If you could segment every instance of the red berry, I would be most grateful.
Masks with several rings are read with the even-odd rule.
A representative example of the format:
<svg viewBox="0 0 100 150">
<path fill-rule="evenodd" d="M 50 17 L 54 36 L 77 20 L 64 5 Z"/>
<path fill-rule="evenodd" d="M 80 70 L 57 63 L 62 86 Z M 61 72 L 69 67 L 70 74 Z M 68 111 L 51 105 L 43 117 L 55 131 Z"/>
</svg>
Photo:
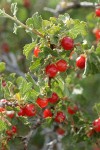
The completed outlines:
<svg viewBox="0 0 100 150">
<path fill-rule="evenodd" d="M 39 47 L 35 47 L 34 52 L 33 52 L 35 57 L 38 57 L 39 54 L 41 50 L 40 51 Z"/>
<path fill-rule="evenodd" d="M 47 66 L 46 65 L 46 70 L 45 71 L 47 75 L 51 78 L 56 76 L 58 71 L 58 70 L 55 64 L 51 64 Z"/>
<path fill-rule="evenodd" d="M 30 0 L 23 0 L 23 3 L 24 7 L 29 8 L 30 8 L 31 5 Z"/>
<path fill-rule="evenodd" d="M 57 112 L 55 119 L 56 122 L 61 123 L 66 119 L 64 118 L 66 118 L 64 113 L 60 111 L 61 112 Z"/>
<path fill-rule="evenodd" d="M 43 112 L 43 117 L 45 118 L 52 117 L 52 113 L 50 109 L 45 109 Z"/>
<path fill-rule="evenodd" d="M 12 126 L 12 131 L 13 133 L 17 133 L 17 127 L 16 126 Z"/>
<path fill-rule="evenodd" d="M 35 106 L 34 104 L 27 104 L 24 109 L 25 113 L 26 116 L 31 117 L 36 115 L 36 111 Z"/>
<path fill-rule="evenodd" d="M 65 72 L 67 69 L 67 62 L 64 60 L 60 60 L 56 63 L 57 69 L 61 72 Z"/>
<path fill-rule="evenodd" d="M 6 114 L 8 117 L 12 119 L 13 117 L 14 119 L 15 113 L 14 111 L 13 111 L 7 111 Z"/>
<path fill-rule="evenodd" d="M 64 135 L 65 131 L 65 130 L 59 127 L 56 131 L 59 135 Z"/>
<path fill-rule="evenodd" d="M 6 108 L 0 107 L 0 108 L 0 113 L 6 110 L 4 109 Z"/>
<path fill-rule="evenodd" d="M 97 17 L 100 17 L 100 8 L 99 8 L 95 10 L 95 13 Z"/>
<path fill-rule="evenodd" d="M 69 37 L 64 37 L 61 41 L 61 46 L 66 50 L 72 50 L 74 47 L 74 40 Z"/>
<path fill-rule="evenodd" d="M 18 116 L 25 116 L 25 106 L 24 108 L 20 108 L 20 111 L 18 112 Z"/>
<path fill-rule="evenodd" d="M 72 107 L 71 109 L 70 105 L 67 109 L 68 113 L 72 115 L 76 113 Z"/>
<path fill-rule="evenodd" d="M 6 81 L 4 80 L 2 80 L 2 86 L 5 87 L 6 85 Z"/>
<path fill-rule="evenodd" d="M 12 137 L 13 135 L 12 130 L 7 130 L 6 133 L 8 136 Z"/>
<path fill-rule="evenodd" d="M 51 103 L 56 103 L 59 99 L 58 95 L 56 93 L 52 93 L 52 97 L 47 99 L 49 100 L 48 101 Z"/>
<path fill-rule="evenodd" d="M 99 118 L 95 120 L 94 119 L 93 126 L 93 127 L 96 132 L 100 132 L 100 118 Z"/>
<path fill-rule="evenodd" d="M 78 109 L 79 108 L 77 106 L 73 106 L 75 107 L 68 106 L 67 110 L 70 115 L 71 115 L 75 114 Z"/>
<path fill-rule="evenodd" d="M 6 53 L 8 53 L 10 48 L 9 47 L 8 43 L 3 43 L 2 46 L 2 50 Z"/>
<path fill-rule="evenodd" d="M 37 104 L 42 108 L 46 107 L 48 104 L 48 99 L 44 99 L 38 98 L 36 101 Z"/>
<path fill-rule="evenodd" d="M 100 29 L 97 29 L 94 34 L 95 34 L 96 39 L 99 40 L 100 40 Z"/>
<path fill-rule="evenodd" d="M 85 56 L 82 55 L 80 56 L 76 59 L 76 66 L 81 69 L 84 69 L 86 60 Z"/>
</svg>

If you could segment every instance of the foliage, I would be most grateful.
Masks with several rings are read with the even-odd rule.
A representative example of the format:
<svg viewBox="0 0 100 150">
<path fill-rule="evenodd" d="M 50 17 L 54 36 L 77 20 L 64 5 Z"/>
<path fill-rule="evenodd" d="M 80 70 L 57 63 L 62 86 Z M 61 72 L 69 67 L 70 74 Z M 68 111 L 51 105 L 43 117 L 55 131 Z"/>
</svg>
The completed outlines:
<svg viewBox="0 0 100 150">
<path fill-rule="evenodd" d="M 87 149 L 87 145 L 97 143 L 100 139 L 100 132 L 96 132 L 93 123 L 94 120 L 100 117 L 100 101 L 99 103 L 100 95 L 100 85 L 99 87 L 100 79 L 100 46 L 98 40 L 96 45 L 90 42 L 92 41 L 88 39 L 89 32 L 88 30 L 91 24 L 91 17 L 86 17 L 90 20 L 90 24 L 80 20 L 70 18 L 69 14 L 59 15 L 58 18 L 54 17 L 51 17 L 47 20 L 43 19 L 41 15 L 37 12 L 22 23 L 17 18 L 18 10 L 16 2 L 11 5 L 11 11 L 12 15 L 8 15 L 2 8 L 0 11 L 0 16 L 2 16 L 13 20 L 17 24 L 14 24 L 13 32 L 17 34 L 16 37 L 19 38 L 19 32 L 23 32 L 23 30 L 19 28 L 24 28 L 26 32 L 31 38 L 24 47 L 23 50 L 24 60 L 22 57 L 22 64 L 25 60 L 26 67 L 24 72 L 26 72 L 25 75 L 21 76 L 15 74 L 11 74 L 6 72 L 7 67 L 3 61 L 0 64 L 0 70 L 1 74 L 0 79 L 0 99 L 6 99 L 6 102 L 0 100 L 0 107 L 6 109 L 0 112 L 0 120 L 1 144 L 1 148 L 10 149 L 12 150 L 14 148 L 17 150 L 19 147 L 20 139 L 22 140 L 20 148 L 21 149 L 27 145 L 29 150 L 34 149 L 36 145 L 40 149 L 44 146 L 47 135 L 45 128 L 50 129 L 51 133 L 50 132 L 51 139 L 59 139 L 57 128 L 63 128 L 65 132 L 62 136 L 62 141 L 65 147 L 68 147 L 68 149 L 75 149 L 75 143 L 78 143 L 80 148 L 80 143 L 84 144 L 83 145 L 84 149 Z M 58 71 L 57 75 L 53 78 L 50 78 L 46 73 L 46 69 L 48 65 L 52 64 L 56 64 L 57 61 L 62 59 L 66 61 L 68 65 L 66 71 L 62 72 Z M 36 115 L 30 117 L 25 114 L 21 116 L 18 115 L 20 109 L 25 108 L 30 103 L 34 105 L 36 111 Z M 47 106 L 42 108 L 38 105 L 37 100 L 39 98 L 43 99 L 43 103 L 46 99 L 52 98 L 52 93 L 57 93 L 59 100 L 55 103 L 51 103 L 49 102 Z M 66 36 L 71 38 L 74 42 L 74 48 L 70 50 L 65 50 L 62 48 L 61 41 Z M 85 57 L 85 68 L 81 69 L 76 66 L 76 59 L 81 55 Z M 11 129 L 12 125 L 18 127 L 18 131 L 11 136 L 7 135 L 6 131 Z M 55 121 L 56 116 L 59 111 L 63 112 L 65 116 L 65 120 L 61 121 Z M 52 117 L 44 118 L 43 116 L 43 112 L 45 108 L 50 109 L 53 115 Z M 76 110 L 75 114 L 71 115 L 66 108 L 70 107 L 78 106 L 78 110 Z M 14 111 L 15 115 L 14 118 L 9 118 L 7 115 L 7 111 Z M 37 58 L 34 54 L 34 49 L 37 45 L 40 50 Z M 12 52 L 14 47 L 12 43 Z M 12 54 L 8 56 L 12 58 Z M 26 36 L 25 32 L 23 36 Z M 4 80 L 6 83 L 4 86 Z"/>
</svg>

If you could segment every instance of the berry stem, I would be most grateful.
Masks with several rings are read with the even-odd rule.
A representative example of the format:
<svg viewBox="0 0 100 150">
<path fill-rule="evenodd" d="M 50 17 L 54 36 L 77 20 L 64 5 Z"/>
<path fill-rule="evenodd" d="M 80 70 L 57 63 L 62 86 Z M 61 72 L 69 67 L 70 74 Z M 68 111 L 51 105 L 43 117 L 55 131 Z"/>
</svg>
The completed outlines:
<svg viewBox="0 0 100 150">
<path fill-rule="evenodd" d="M 51 78 L 50 77 L 48 81 L 48 85 L 51 89 Z"/>
<path fill-rule="evenodd" d="M 12 17 L 14 16 L 11 16 L 8 14 L 4 12 L 4 16 L 14 21 L 18 24 L 22 26 L 20 27 L 24 27 L 23 28 L 32 32 L 38 35 L 43 38 L 44 38 L 44 35 L 43 35 L 35 29 L 33 28 L 31 28 L 26 25 L 18 20 L 16 16 Z"/>
</svg>

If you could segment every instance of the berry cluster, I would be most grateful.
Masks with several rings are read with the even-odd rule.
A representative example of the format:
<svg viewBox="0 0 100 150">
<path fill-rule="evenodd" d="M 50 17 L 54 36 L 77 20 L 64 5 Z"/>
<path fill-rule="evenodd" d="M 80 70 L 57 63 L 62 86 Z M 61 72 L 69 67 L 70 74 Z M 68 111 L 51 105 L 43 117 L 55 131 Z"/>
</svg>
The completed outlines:
<svg viewBox="0 0 100 150">
<path fill-rule="evenodd" d="M 32 117 L 36 115 L 36 111 L 35 106 L 34 104 L 28 104 L 25 106 L 20 108 L 20 111 L 18 112 L 18 116 L 23 116 Z"/>
<path fill-rule="evenodd" d="M 17 132 L 17 127 L 16 126 L 12 126 L 10 130 L 6 130 L 6 133 L 8 136 L 10 140 L 14 134 L 15 135 Z"/>
<path fill-rule="evenodd" d="M 99 28 L 95 28 L 93 31 L 94 34 L 97 41 L 97 43 L 100 39 L 100 29 Z M 98 17 L 99 19 L 100 15 L 100 8 L 98 8 L 95 10 L 95 14 L 97 18 Z"/>
<path fill-rule="evenodd" d="M 45 99 L 39 98 L 37 98 L 36 102 L 39 107 L 43 108 L 47 107 L 49 103 L 53 104 L 57 103 L 59 99 L 58 95 L 54 92 L 53 92 L 50 98 Z M 56 116 L 54 118 L 55 121 L 60 123 L 64 121 L 66 117 L 65 116 L 63 112 L 57 112 Z M 50 108 L 46 108 L 43 112 L 43 118 L 53 117 L 53 113 L 51 109 Z"/>
<path fill-rule="evenodd" d="M 56 76 L 58 72 L 65 72 L 68 68 L 67 62 L 66 61 L 61 59 L 62 60 L 57 61 L 56 64 L 51 64 L 47 65 L 45 71 L 47 75 L 51 78 Z"/>
</svg>

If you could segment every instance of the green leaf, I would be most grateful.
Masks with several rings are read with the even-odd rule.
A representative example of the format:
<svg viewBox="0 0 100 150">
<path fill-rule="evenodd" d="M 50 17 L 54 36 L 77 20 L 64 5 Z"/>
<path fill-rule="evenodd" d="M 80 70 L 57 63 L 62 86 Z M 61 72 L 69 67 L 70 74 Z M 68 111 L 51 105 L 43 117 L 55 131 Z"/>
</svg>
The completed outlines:
<svg viewBox="0 0 100 150">
<path fill-rule="evenodd" d="M 27 25 L 32 28 L 38 29 L 42 28 L 42 18 L 38 13 L 37 11 L 32 17 L 33 18 L 28 18 L 26 22 L 26 26 Z"/>
<path fill-rule="evenodd" d="M 2 11 L 0 8 L 0 16 L 4 16 L 5 10 L 3 9 Z"/>
<path fill-rule="evenodd" d="M 61 29 L 60 24 L 56 25 L 53 24 L 51 28 L 48 29 L 49 34 L 54 35 L 54 34 L 58 34 L 60 30 Z"/>
<path fill-rule="evenodd" d="M 8 99 L 12 97 L 11 92 L 12 84 L 13 83 L 9 81 L 8 80 L 7 85 L 4 89 L 3 87 L 4 96 L 7 100 Z"/>
<path fill-rule="evenodd" d="M 38 97 L 39 93 L 40 92 L 36 92 L 33 88 L 32 90 L 26 93 L 24 97 L 25 102 L 26 101 L 35 102 L 35 99 Z"/>
<path fill-rule="evenodd" d="M 23 54 L 26 56 L 27 60 L 34 47 L 36 43 L 34 41 L 33 43 L 25 45 L 24 47 Z"/>
<path fill-rule="evenodd" d="M 64 96 L 70 97 L 68 96 L 70 96 L 70 92 L 69 91 L 66 83 L 64 83 L 64 92 L 63 90 Z"/>
<path fill-rule="evenodd" d="M 96 49 L 96 54 L 100 56 L 100 44 Z"/>
<path fill-rule="evenodd" d="M 74 23 L 73 29 L 72 27 L 69 31 L 69 35 L 74 38 L 75 38 L 80 34 L 84 36 L 87 34 L 86 29 L 86 23 L 82 21 L 81 22 L 78 20 L 77 19 Z"/>
<path fill-rule="evenodd" d="M 42 28 L 45 30 L 49 28 L 51 24 L 51 22 L 47 20 L 43 20 L 42 23 Z"/>
<path fill-rule="evenodd" d="M 26 75 L 26 79 L 30 82 L 31 82 L 35 90 L 39 92 L 40 90 L 40 89 L 36 82 L 28 72 Z"/>
<path fill-rule="evenodd" d="M 18 11 L 17 4 L 18 3 L 12 3 L 11 6 L 11 12 L 12 12 L 15 17 L 17 12 Z"/>
<path fill-rule="evenodd" d="M 7 129 L 6 123 L 0 119 L 0 132 L 2 132 Z"/>
<path fill-rule="evenodd" d="M 43 51 L 46 56 L 50 54 L 53 56 L 57 57 L 58 55 L 57 51 L 54 49 L 53 51 L 51 48 L 47 47 L 43 47 Z"/>
<path fill-rule="evenodd" d="M 2 84 L 2 80 L 0 78 L 0 99 L 2 99 L 4 94 L 3 91 Z"/>
<path fill-rule="evenodd" d="M 6 68 L 6 64 L 4 62 L 0 62 L 0 72 L 1 72 L 5 71 Z"/>
<path fill-rule="evenodd" d="M 38 68 L 41 64 L 41 58 L 37 59 L 34 63 L 33 61 L 32 64 L 29 69 L 32 71 Z"/>
<path fill-rule="evenodd" d="M 59 21 L 61 22 L 62 21 L 65 25 L 67 22 L 70 18 L 69 14 L 65 13 L 64 15 L 59 15 L 58 20 Z"/>
<path fill-rule="evenodd" d="M 18 84 L 21 95 L 23 95 L 28 92 L 31 91 L 32 87 L 32 83 L 29 82 L 29 84 L 23 77 L 19 77 L 17 80 L 17 84 Z"/>
</svg>

